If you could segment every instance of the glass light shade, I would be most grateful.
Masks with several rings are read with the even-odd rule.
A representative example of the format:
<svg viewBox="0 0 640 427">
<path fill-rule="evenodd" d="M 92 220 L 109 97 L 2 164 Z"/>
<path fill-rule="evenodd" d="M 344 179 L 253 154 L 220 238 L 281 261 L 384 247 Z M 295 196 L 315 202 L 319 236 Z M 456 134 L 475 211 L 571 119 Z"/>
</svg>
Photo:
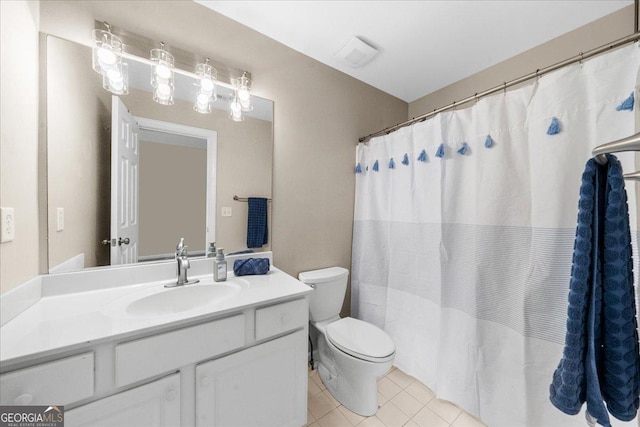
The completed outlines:
<svg viewBox="0 0 640 427">
<path fill-rule="evenodd" d="M 150 53 L 150 60 L 155 63 L 152 68 L 151 85 L 155 88 L 154 93 L 153 100 L 162 105 L 173 105 L 174 101 L 173 97 L 174 93 L 174 78 L 173 74 L 174 62 L 174 57 L 168 52 L 162 48 L 160 49 L 152 49 Z"/>
<path fill-rule="evenodd" d="M 108 71 L 118 67 L 120 65 L 123 51 L 122 50 L 122 42 L 118 37 L 107 31 L 97 29 L 92 31 L 93 37 L 93 47 L 92 64 L 95 71 L 101 74 L 106 75 Z"/>
<path fill-rule="evenodd" d="M 117 66 L 111 69 L 103 76 L 103 88 L 117 95 L 125 95 L 129 93 L 128 88 L 128 64 L 122 63 Z"/>
<path fill-rule="evenodd" d="M 246 112 L 253 110 L 250 91 L 251 91 L 251 81 L 244 73 L 240 78 L 236 80 L 237 96 L 239 100 L 242 110 Z"/>
<path fill-rule="evenodd" d="M 156 88 L 161 84 L 167 84 L 173 87 L 173 70 L 175 61 L 173 55 L 163 49 L 152 49 L 150 53 L 150 60 L 155 63 L 152 68 L 151 82 L 152 86 Z"/>
</svg>

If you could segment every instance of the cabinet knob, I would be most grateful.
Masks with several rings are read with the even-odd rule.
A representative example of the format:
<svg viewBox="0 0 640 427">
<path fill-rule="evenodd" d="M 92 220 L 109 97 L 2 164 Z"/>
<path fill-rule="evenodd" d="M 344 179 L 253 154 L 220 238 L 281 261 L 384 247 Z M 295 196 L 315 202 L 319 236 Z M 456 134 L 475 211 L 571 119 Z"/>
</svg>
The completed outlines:
<svg viewBox="0 0 640 427">
<path fill-rule="evenodd" d="M 201 386 L 206 387 L 208 387 L 210 384 L 210 379 L 206 376 L 201 379 Z"/>
<path fill-rule="evenodd" d="M 167 401 L 171 401 L 175 399 L 177 397 L 177 393 L 175 390 L 171 389 L 166 393 L 166 399 Z"/>
<path fill-rule="evenodd" d="M 27 405 L 32 402 L 33 398 L 33 395 L 29 393 L 25 393 L 16 397 L 14 400 L 14 404 L 21 406 L 26 405 Z"/>
</svg>

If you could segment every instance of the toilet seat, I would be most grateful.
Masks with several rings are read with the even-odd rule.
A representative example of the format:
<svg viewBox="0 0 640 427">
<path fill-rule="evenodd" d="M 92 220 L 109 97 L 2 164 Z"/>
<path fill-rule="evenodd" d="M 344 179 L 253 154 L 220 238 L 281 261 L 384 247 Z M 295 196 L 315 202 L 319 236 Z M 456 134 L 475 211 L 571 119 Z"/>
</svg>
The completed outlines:
<svg viewBox="0 0 640 427">
<path fill-rule="evenodd" d="M 392 340 L 384 331 L 373 325 L 357 319 L 347 317 L 331 323 L 326 328 L 326 336 L 331 343 L 340 350 L 354 357 L 368 361 L 381 363 L 389 360 L 393 358 L 395 354 L 395 346 Z"/>
</svg>

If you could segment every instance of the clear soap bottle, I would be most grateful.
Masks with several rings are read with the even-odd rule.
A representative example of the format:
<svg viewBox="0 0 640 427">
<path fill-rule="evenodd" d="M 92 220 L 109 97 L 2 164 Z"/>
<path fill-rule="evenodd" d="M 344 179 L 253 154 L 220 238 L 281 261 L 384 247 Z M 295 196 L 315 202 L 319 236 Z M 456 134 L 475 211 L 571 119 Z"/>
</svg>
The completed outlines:
<svg viewBox="0 0 640 427">
<path fill-rule="evenodd" d="M 217 248 L 217 255 L 214 261 L 214 267 L 213 276 L 215 282 L 225 281 L 227 277 L 227 262 L 223 252 L 224 248 Z"/>
</svg>

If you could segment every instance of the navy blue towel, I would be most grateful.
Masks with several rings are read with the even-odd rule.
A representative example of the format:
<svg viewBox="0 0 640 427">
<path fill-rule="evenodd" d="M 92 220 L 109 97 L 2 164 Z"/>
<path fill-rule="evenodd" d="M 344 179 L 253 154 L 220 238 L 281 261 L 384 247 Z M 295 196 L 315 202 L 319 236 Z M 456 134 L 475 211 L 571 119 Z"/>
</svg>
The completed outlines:
<svg viewBox="0 0 640 427">
<path fill-rule="evenodd" d="M 582 177 L 577 227 L 570 284 L 567 329 L 563 356 L 554 374 L 550 390 L 550 401 L 559 409 L 568 414 L 577 414 L 586 400 L 588 413 L 604 426 L 610 427 L 609 413 L 621 421 L 630 421 L 636 416 L 639 406 L 640 384 L 640 362 L 633 280 L 630 233 L 627 200 L 621 166 L 615 156 L 607 155 L 608 162 L 602 166 L 590 158 Z"/>
<path fill-rule="evenodd" d="M 247 248 L 260 248 L 268 242 L 267 213 L 267 198 L 262 198 L 248 197 L 248 215 L 247 238 Z"/>
<path fill-rule="evenodd" d="M 237 276 L 250 275 L 259 275 L 268 274 L 270 267 L 270 263 L 268 258 L 249 258 L 247 259 L 235 260 L 233 267 L 234 274 Z"/>
</svg>

